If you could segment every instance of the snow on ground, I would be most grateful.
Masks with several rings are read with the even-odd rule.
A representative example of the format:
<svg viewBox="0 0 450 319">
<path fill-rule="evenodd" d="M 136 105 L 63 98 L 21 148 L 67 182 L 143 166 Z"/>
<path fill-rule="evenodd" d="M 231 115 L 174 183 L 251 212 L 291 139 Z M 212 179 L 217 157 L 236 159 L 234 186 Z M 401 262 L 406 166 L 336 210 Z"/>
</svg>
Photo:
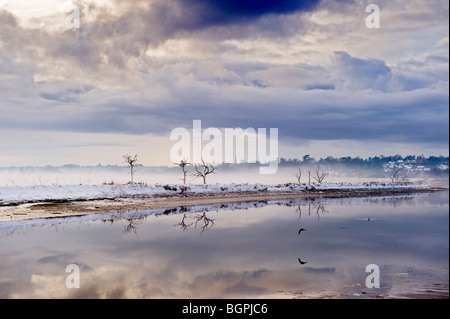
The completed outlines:
<svg viewBox="0 0 450 319">
<path fill-rule="evenodd" d="M 0 205 L 6 205 L 9 203 L 16 203 L 33 202 L 49 200 L 65 200 L 88 199 L 110 198 L 136 196 L 158 196 L 171 195 L 183 193 L 188 194 L 209 194 L 238 193 L 266 191 L 277 192 L 301 191 L 314 189 L 319 191 L 324 190 L 351 190 L 374 189 L 392 188 L 419 187 L 411 183 L 362 183 L 358 184 L 340 183 L 304 184 L 300 185 L 291 183 L 276 185 L 250 184 L 197 184 L 181 185 L 177 184 L 165 185 L 160 184 L 148 185 L 144 184 L 124 185 L 76 185 L 54 186 L 0 186 Z"/>
</svg>

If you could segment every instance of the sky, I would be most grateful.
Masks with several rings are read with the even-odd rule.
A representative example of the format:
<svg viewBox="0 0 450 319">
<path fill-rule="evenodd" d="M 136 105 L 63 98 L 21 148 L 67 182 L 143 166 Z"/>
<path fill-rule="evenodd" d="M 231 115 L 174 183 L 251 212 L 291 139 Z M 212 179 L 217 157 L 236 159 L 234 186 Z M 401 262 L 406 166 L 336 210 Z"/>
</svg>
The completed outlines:
<svg viewBox="0 0 450 319">
<path fill-rule="evenodd" d="M 122 164 L 124 154 L 138 154 L 143 165 L 173 165 L 169 152 L 175 141 L 169 139 L 172 130 L 179 127 L 192 129 L 194 120 L 201 120 L 203 128 L 278 128 L 279 157 L 300 158 L 307 154 L 318 159 L 322 157 L 397 155 L 449 155 L 449 2 L 443 1 L 277 0 L 210 0 L 152 0 L 146 1 L 102 0 L 98 1 L 38 0 L 0 1 L 0 167 L 15 166 Z M 373 13 L 365 11 L 370 2 L 379 6 L 379 28 L 367 28 L 366 19 Z M 75 4 L 80 13 L 79 28 L 73 23 Z"/>
</svg>

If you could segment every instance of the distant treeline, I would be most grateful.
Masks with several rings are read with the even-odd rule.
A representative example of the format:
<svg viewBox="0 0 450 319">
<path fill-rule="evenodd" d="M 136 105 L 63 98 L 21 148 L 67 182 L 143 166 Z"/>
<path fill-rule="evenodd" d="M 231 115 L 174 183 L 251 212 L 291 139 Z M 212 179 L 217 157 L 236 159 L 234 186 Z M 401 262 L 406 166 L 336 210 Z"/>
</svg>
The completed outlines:
<svg viewBox="0 0 450 319">
<path fill-rule="evenodd" d="M 314 166 L 320 165 L 329 168 L 363 169 L 376 170 L 383 170 L 388 163 L 400 163 L 415 167 L 422 167 L 429 168 L 431 172 L 448 173 L 449 157 L 439 156 L 432 156 L 426 157 L 422 155 L 409 155 L 404 157 L 400 155 L 388 156 L 378 156 L 365 158 L 348 156 L 336 158 L 331 156 L 325 158 L 321 158 L 317 160 L 309 155 L 306 155 L 301 158 L 290 159 L 280 158 L 278 167 L 291 167 Z M 69 169 L 76 169 L 80 168 L 89 169 L 97 169 L 109 170 L 122 169 L 125 165 L 105 165 L 99 164 L 95 166 L 82 166 L 75 164 L 68 164 L 61 166 L 55 166 L 47 165 L 38 169 L 57 170 L 58 168 Z M 258 162 L 252 163 L 231 164 L 225 163 L 217 166 L 219 168 L 225 169 L 240 168 L 247 168 L 258 167 L 262 164 Z M 138 163 L 137 168 L 146 169 L 153 171 L 164 171 L 168 169 L 176 171 L 179 169 L 178 165 L 168 166 L 144 166 Z M 0 170 L 8 170 L 12 168 L 18 169 L 22 171 L 32 170 L 39 167 L 14 167 L 0 167 Z"/>
<path fill-rule="evenodd" d="M 368 158 L 354 157 L 349 156 L 336 158 L 331 156 L 324 158 L 316 159 L 308 155 L 306 155 L 301 158 L 290 159 L 282 158 L 279 159 L 279 168 L 300 168 L 305 167 L 311 169 L 319 165 L 326 170 L 333 170 L 365 171 L 367 170 L 379 175 L 383 175 L 389 167 L 396 166 L 404 167 L 414 173 L 411 176 L 420 172 L 427 172 L 427 174 L 436 175 L 449 174 L 449 157 L 439 156 L 432 156 L 426 157 L 423 155 L 409 155 L 404 157 L 400 155 L 386 156 L 382 155 Z M 259 167 L 260 163 L 225 164 L 219 165 L 219 168 L 223 169 L 244 168 Z"/>
<path fill-rule="evenodd" d="M 422 172 L 427 172 L 427 174 L 436 175 L 449 174 L 449 157 L 439 156 L 432 156 L 426 157 L 422 155 L 418 156 L 414 155 L 409 155 L 404 157 L 399 155 L 391 156 L 385 156 L 381 155 L 364 159 L 359 157 L 344 157 L 336 158 L 331 156 L 317 160 L 305 154 L 302 159 L 287 159 L 281 158 L 279 162 L 279 167 L 298 167 L 316 165 L 320 165 L 332 169 L 370 170 L 379 174 L 386 170 L 386 167 L 399 166 L 404 167 L 411 172 L 410 176 L 416 175 Z"/>
<path fill-rule="evenodd" d="M 306 154 L 302 159 L 287 159 L 281 158 L 279 164 L 282 166 L 295 166 L 309 164 L 313 164 L 334 165 L 339 164 L 351 167 L 359 167 L 371 169 L 372 168 L 383 168 L 385 164 L 392 162 L 401 162 L 416 165 L 421 165 L 428 168 L 435 168 L 441 165 L 449 166 L 449 157 L 439 156 L 432 156 L 426 157 L 422 155 L 418 156 L 414 155 L 409 155 L 404 157 L 400 155 L 386 156 L 381 155 L 364 159 L 359 157 L 349 157 L 351 156 L 336 158 L 331 156 L 317 160 Z"/>
</svg>

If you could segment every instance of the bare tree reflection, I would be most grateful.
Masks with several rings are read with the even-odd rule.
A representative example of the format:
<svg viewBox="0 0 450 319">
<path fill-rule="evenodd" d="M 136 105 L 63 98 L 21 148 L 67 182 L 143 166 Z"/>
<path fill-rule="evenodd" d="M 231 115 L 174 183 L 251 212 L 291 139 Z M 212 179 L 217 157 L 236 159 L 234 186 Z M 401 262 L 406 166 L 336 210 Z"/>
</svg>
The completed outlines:
<svg viewBox="0 0 450 319">
<path fill-rule="evenodd" d="M 174 227 L 176 226 L 180 226 L 183 231 L 187 231 L 189 226 L 190 226 L 190 224 L 186 224 L 185 221 L 187 216 L 185 215 L 187 214 L 183 214 L 183 217 L 180 223 L 174 225 Z"/>
<path fill-rule="evenodd" d="M 106 219 L 101 221 L 103 224 L 110 223 L 111 225 L 114 224 L 115 220 L 116 219 L 110 218 L 112 219 Z"/>
<path fill-rule="evenodd" d="M 191 216 L 187 216 L 186 214 L 183 214 L 183 217 L 180 223 L 174 225 L 174 227 L 176 226 L 180 226 L 183 231 L 187 231 L 189 227 L 194 227 L 192 228 L 196 229 L 200 222 L 201 228 L 201 233 L 202 235 L 204 231 L 207 231 L 211 229 L 214 225 L 214 220 L 210 218 L 207 217 L 205 212 L 202 214 L 195 214 Z M 187 224 L 186 219 L 190 219 L 194 221 L 191 222 Z"/>
<path fill-rule="evenodd" d="M 296 213 L 298 214 L 298 219 L 300 219 L 302 214 L 301 206 L 299 203 L 296 209 Z"/>
<path fill-rule="evenodd" d="M 325 207 L 325 205 L 319 203 L 315 204 L 308 203 L 308 216 L 311 216 L 312 211 L 313 213 L 313 214 L 317 215 L 318 220 L 319 219 L 321 214 L 329 213 L 329 212 Z M 295 211 L 298 215 L 298 219 L 301 219 L 302 215 L 302 208 L 301 204 L 298 204 L 296 209 Z"/>
<path fill-rule="evenodd" d="M 212 228 L 214 224 L 214 221 L 206 216 L 206 213 L 203 213 L 203 214 L 195 216 L 196 219 L 194 228 L 196 228 L 198 223 L 201 221 L 203 221 L 203 226 L 201 226 L 202 231 L 200 232 L 202 233 Z"/>
<path fill-rule="evenodd" d="M 29 227 L 20 227 L 12 228 L 4 230 L 2 231 L 7 235 L 5 236 L 20 235 L 27 235 L 32 227 L 35 227 L 33 226 Z"/>
<path fill-rule="evenodd" d="M 139 220 L 145 219 L 143 218 L 125 218 L 126 221 L 128 221 L 128 224 L 124 226 L 123 233 L 126 234 L 133 232 L 133 233 L 137 234 L 137 225 L 141 224 Z M 123 220 L 123 218 L 116 219 L 114 218 L 109 218 L 111 219 L 107 219 L 100 221 L 104 224 L 105 224 L 109 223 L 111 225 L 112 225 L 118 221 Z"/>
<path fill-rule="evenodd" d="M 311 207 L 314 211 L 315 209 L 315 214 L 317 215 L 318 221 L 320 218 L 320 212 L 322 215 L 330 212 L 325 208 L 326 207 L 322 204 L 313 205 L 309 204 L 308 211 L 309 212 L 308 215 L 311 215 Z"/>
<path fill-rule="evenodd" d="M 124 226 L 124 228 L 123 233 L 127 234 L 133 232 L 136 234 L 137 234 L 137 232 L 136 230 L 139 223 L 137 219 L 130 218 L 126 218 L 127 222 L 128 220 L 128 225 Z"/>
</svg>

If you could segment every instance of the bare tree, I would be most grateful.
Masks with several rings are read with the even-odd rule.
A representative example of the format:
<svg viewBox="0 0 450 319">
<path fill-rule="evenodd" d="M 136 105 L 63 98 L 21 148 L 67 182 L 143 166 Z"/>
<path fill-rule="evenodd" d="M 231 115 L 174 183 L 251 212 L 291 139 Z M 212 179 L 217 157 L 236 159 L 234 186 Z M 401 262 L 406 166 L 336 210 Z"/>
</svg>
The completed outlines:
<svg viewBox="0 0 450 319">
<path fill-rule="evenodd" d="M 408 180 L 409 175 L 410 177 L 410 171 L 406 168 L 402 168 L 404 169 L 400 172 L 399 177 L 400 179 L 404 181 Z"/>
<path fill-rule="evenodd" d="M 395 166 L 389 169 L 389 178 L 391 179 L 392 183 L 395 183 L 399 181 L 399 179 L 403 179 L 404 180 L 407 178 L 408 172 L 404 167 L 399 166 Z"/>
<path fill-rule="evenodd" d="M 301 184 L 301 176 L 302 174 L 300 166 L 298 169 L 298 172 L 295 176 L 297 180 L 299 185 Z"/>
<path fill-rule="evenodd" d="M 203 179 L 203 183 L 206 184 L 206 176 L 210 174 L 214 173 L 214 172 L 216 168 L 211 164 L 205 163 L 202 159 L 202 163 L 200 165 L 196 164 L 194 165 L 196 172 L 191 175 L 194 177 L 198 177 L 196 178 L 202 177 Z"/>
<path fill-rule="evenodd" d="M 329 173 L 324 170 L 322 170 L 320 165 L 317 165 L 315 171 L 316 177 L 313 176 L 313 177 L 320 185 L 325 178 L 325 177 L 329 175 Z"/>
<path fill-rule="evenodd" d="M 183 172 L 183 176 L 182 181 L 183 179 L 183 184 L 186 184 L 186 180 L 187 172 L 186 166 L 190 164 L 185 160 L 181 160 L 180 163 L 174 163 L 177 165 L 181 168 Z"/>
<path fill-rule="evenodd" d="M 125 163 L 127 163 L 130 168 L 130 172 L 131 178 L 130 183 L 133 184 L 133 177 L 135 172 L 136 172 L 135 168 L 138 164 L 138 161 L 137 154 L 133 157 L 130 155 L 127 154 L 123 156 Z"/>
</svg>

